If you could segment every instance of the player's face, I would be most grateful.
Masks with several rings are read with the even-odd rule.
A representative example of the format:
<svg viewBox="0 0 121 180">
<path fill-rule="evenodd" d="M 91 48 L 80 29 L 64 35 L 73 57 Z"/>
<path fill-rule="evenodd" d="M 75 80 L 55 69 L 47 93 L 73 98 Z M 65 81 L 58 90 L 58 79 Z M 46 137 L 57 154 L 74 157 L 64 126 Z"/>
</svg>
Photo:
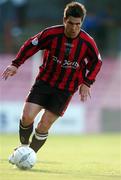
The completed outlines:
<svg viewBox="0 0 121 180">
<path fill-rule="evenodd" d="M 66 36 L 70 38 L 74 38 L 77 37 L 80 31 L 80 28 L 82 24 L 82 19 L 79 17 L 75 17 L 69 16 L 68 18 L 64 18 L 64 23 L 65 31 L 64 32 Z"/>
</svg>

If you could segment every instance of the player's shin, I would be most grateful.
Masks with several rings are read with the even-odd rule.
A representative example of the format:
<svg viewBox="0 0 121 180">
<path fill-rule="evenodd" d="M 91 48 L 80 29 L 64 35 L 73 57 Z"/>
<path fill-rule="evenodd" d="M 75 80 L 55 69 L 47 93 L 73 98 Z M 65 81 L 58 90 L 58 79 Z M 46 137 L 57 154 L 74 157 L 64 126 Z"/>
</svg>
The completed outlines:
<svg viewBox="0 0 121 180">
<path fill-rule="evenodd" d="M 35 128 L 35 133 L 32 138 L 32 142 L 30 143 L 30 147 L 36 152 L 42 147 L 47 139 L 48 135 L 48 131 L 47 133 L 38 133 L 36 129 Z"/>
<path fill-rule="evenodd" d="M 33 123 L 28 126 L 24 127 L 26 126 L 23 126 L 21 121 L 20 119 L 19 130 L 19 136 L 21 144 L 28 145 L 29 143 L 29 139 L 31 134 L 33 130 Z"/>
</svg>

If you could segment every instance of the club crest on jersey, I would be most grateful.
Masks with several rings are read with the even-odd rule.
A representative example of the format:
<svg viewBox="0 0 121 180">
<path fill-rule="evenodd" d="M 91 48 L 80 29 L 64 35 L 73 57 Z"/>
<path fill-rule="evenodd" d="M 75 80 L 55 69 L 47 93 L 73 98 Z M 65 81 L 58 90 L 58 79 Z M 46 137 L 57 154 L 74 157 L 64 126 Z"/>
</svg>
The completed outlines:
<svg viewBox="0 0 121 180">
<path fill-rule="evenodd" d="M 38 38 L 37 37 L 32 40 L 32 44 L 35 46 L 38 45 Z"/>
</svg>

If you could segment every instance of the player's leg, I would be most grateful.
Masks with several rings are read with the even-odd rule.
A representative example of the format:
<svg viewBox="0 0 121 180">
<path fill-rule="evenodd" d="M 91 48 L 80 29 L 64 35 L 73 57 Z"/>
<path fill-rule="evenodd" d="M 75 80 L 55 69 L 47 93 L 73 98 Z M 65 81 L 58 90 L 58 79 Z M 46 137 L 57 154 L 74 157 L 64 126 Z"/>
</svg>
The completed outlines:
<svg viewBox="0 0 121 180">
<path fill-rule="evenodd" d="M 63 115 L 65 111 L 72 96 L 73 95 L 68 92 L 62 91 L 56 88 L 54 88 L 49 85 L 45 83 L 40 81 L 40 83 L 38 80 L 36 88 L 37 87 L 39 87 L 38 91 L 37 89 L 36 91 L 38 95 L 37 97 L 39 97 L 36 99 L 39 99 L 38 103 L 39 105 L 41 101 L 41 105 L 46 109 L 35 131 L 35 133 L 33 136 L 31 144 L 30 142 L 30 147 L 32 147 L 35 151 L 36 152 L 40 149 L 45 142 L 47 138 L 48 134 L 48 132 L 50 128 L 54 121 L 55 122 L 58 118 L 58 117 Z"/>
<path fill-rule="evenodd" d="M 41 83 L 37 81 L 36 81 L 34 85 L 33 85 L 27 98 L 26 101 L 23 112 L 22 118 L 20 122 L 19 131 L 20 142 L 23 144 L 28 144 L 29 142 L 29 138 L 33 130 L 33 123 L 36 116 L 40 111 L 42 108 L 43 107 L 42 104 L 44 104 L 46 97 L 41 92 L 42 90 L 45 91 L 45 89 Z"/>
<path fill-rule="evenodd" d="M 28 145 L 29 143 L 29 139 L 31 134 L 33 130 L 33 123 L 36 116 L 40 111 L 42 108 L 41 106 L 33 103 L 26 102 L 24 106 L 22 118 L 21 117 L 19 128 L 19 135 L 20 141 L 22 145 Z M 14 164 L 15 164 L 14 161 L 14 153 L 12 153 L 9 157 L 9 163 Z"/>
<path fill-rule="evenodd" d="M 33 130 L 33 126 L 34 120 L 35 118 L 42 108 L 41 106 L 33 103 L 27 102 L 26 102 L 24 106 L 22 117 L 20 121 L 19 128 L 19 136 L 21 144 L 29 144 L 29 139 L 31 134 Z"/>
<path fill-rule="evenodd" d="M 35 133 L 32 138 L 32 142 L 30 143 L 30 147 L 36 152 L 41 148 L 47 139 L 48 135 L 48 131 L 53 123 L 57 120 L 59 116 L 47 110 L 46 109 L 39 123 L 38 124 L 37 128 L 35 129 Z"/>
<path fill-rule="evenodd" d="M 48 135 L 48 132 L 53 123 L 61 116 L 63 115 L 69 103 L 72 96 L 72 95 L 69 94 L 61 91 L 59 90 L 54 89 L 53 93 L 49 98 L 49 99 L 46 103 L 45 113 L 43 115 L 35 131 L 35 134 L 33 136 L 31 144 L 30 142 L 30 147 L 36 152 L 41 148 L 47 139 Z"/>
</svg>

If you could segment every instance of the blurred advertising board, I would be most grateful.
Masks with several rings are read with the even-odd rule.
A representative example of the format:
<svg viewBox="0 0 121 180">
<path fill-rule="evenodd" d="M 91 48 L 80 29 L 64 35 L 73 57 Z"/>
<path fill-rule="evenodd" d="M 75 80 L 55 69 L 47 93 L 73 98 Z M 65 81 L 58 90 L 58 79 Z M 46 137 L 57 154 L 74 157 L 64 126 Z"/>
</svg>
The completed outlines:
<svg viewBox="0 0 121 180">
<path fill-rule="evenodd" d="M 81 133 L 85 131 L 85 110 L 83 106 L 76 104 L 70 104 L 68 108 L 63 117 L 61 117 L 55 122 L 50 130 L 50 133 L 65 134 L 76 134 Z M 19 126 L 19 119 L 20 119 L 23 107 L 23 102 L 5 102 L 0 105 L 0 133 L 14 133 L 18 132 Z M 40 112 L 36 118 L 35 122 L 35 126 L 36 126 L 42 115 L 43 111 L 41 112 Z"/>
</svg>

